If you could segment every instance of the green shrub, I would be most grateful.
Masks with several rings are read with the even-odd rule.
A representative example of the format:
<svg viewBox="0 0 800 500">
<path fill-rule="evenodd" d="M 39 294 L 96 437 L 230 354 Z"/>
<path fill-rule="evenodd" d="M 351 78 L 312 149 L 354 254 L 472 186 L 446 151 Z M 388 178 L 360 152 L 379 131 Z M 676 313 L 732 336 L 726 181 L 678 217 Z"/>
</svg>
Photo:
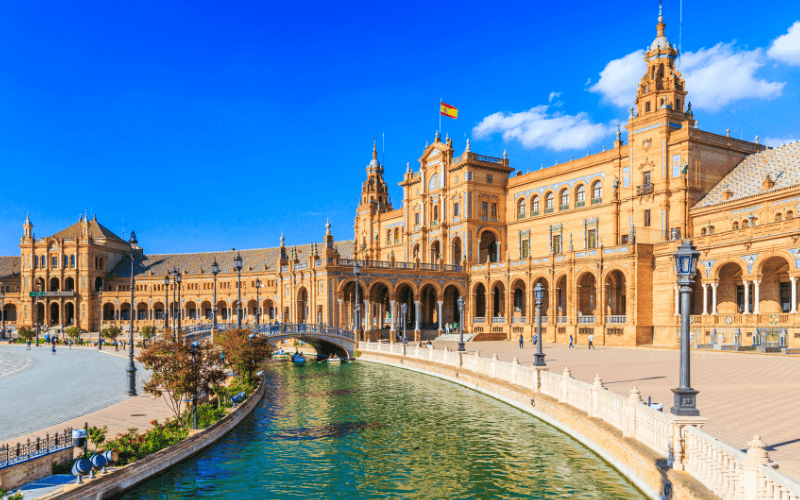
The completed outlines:
<svg viewBox="0 0 800 500">
<path fill-rule="evenodd" d="M 151 421 L 152 428 L 141 435 L 136 428 L 132 428 L 107 443 L 107 447 L 117 452 L 119 456 L 118 465 L 125 465 L 176 443 L 188 436 L 188 430 L 179 423 L 173 419 L 169 419 L 164 424 L 160 424 L 157 420 Z"/>
</svg>

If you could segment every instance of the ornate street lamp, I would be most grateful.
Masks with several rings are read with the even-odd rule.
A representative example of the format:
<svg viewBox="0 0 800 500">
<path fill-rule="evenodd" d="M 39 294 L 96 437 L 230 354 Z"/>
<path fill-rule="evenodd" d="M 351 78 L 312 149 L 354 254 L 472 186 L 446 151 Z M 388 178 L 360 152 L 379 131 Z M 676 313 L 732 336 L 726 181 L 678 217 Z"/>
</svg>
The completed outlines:
<svg viewBox="0 0 800 500">
<path fill-rule="evenodd" d="M 211 266 L 211 270 L 213 275 L 213 299 L 212 314 L 213 318 L 212 329 L 215 330 L 217 329 L 217 275 L 220 271 L 219 266 L 215 259 Z"/>
<path fill-rule="evenodd" d="M 466 352 L 463 336 L 464 310 L 464 304 L 465 302 L 463 297 L 459 297 L 457 301 L 459 312 L 459 320 L 458 324 L 459 328 L 459 341 L 457 351 L 462 352 Z"/>
<path fill-rule="evenodd" d="M 354 308 L 355 312 L 355 320 L 354 325 L 357 336 L 358 334 L 359 336 L 361 320 L 360 313 L 360 307 L 358 291 L 359 286 L 358 281 L 359 275 L 361 270 L 359 266 L 358 261 L 356 261 L 353 270 L 355 277 L 355 304 Z"/>
<path fill-rule="evenodd" d="M 194 388 L 192 400 L 193 429 L 196 430 L 197 428 L 197 390 L 196 385 Z M 195 359 L 196 351 L 195 351 L 200 345 L 198 341 L 195 341 L 190 344 L 191 348 L 191 352 L 193 365 L 193 372 L 197 373 L 196 372 L 196 363 Z M 196 377 L 195 380 L 196 383 Z"/>
<path fill-rule="evenodd" d="M 131 272 L 130 283 L 131 295 L 129 343 L 129 365 L 126 370 L 128 385 L 126 396 L 137 396 L 135 385 L 136 368 L 134 362 L 134 339 L 133 335 L 134 323 L 134 315 L 136 311 L 134 307 L 134 292 L 135 288 L 134 265 L 135 252 L 133 246 L 137 244 L 135 233 L 131 231 L 129 242 L 131 246 L 130 256 L 131 262 Z"/>
<path fill-rule="evenodd" d="M 173 321 L 172 321 L 174 333 L 174 337 L 176 342 L 178 341 L 178 332 L 176 327 L 177 323 L 176 319 L 176 315 L 177 283 L 177 276 L 178 272 L 175 266 L 170 273 L 173 277 L 173 301 L 170 309 L 170 313 L 173 317 Z"/>
<path fill-rule="evenodd" d="M 257 296 L 255 314 L 255 318 L 256 330 L 259 327 L 260 297 L 259 293 L 262 286 L 262 282 L 258 278 L 255 280 L 255 284 Z"/>
<path fill-rule="evenodd" d="M 673 415 L 686 416 L 699 416 L 699 411 L 696 407 L 696 396 L 699 391 L 692 389 L 690 385 L 690 329 L 689 325 L 690 317 L 689 312 L 691 287 L 694 283 L 694 278 L 697 269 L 698 259 L 700 254 L 690 240 L 683 240 L 680 246 L 674 255 L 677 282 L 680 287 L 681 311 L 681 339 L 680 362 L 680 384 L 678 388 L 672 390 L 674 394 L 674 405 L 670 411 Z"/>
<path fill-rule="evenodd" d="M 407 304 L 403 303 L 401 308 L 403 325 L 403 343 L 405 344 L 407 343 L 406 334 L 406 320 L 407 308 Z"/>
<path fill-rule="evenodd" d="M 99 302 L 100 306 L 100 323 L 98 331 L 98 350 L 102 350 L 102 325 L 104 310 L 102 299 L 104 285 L 101 285 L 98 291 Z M 37 347 L 38 345 L 38 326 L 37 328 Z M 38 307 L 37 309 L 37 318 L 38 316 Z"/>
<path fill-rule="evenodd" d="M 536 309 L 536 332 L 538 338 L 537 345 L 537 351 L 534 355 L 535 358 L 533 366 L 538 367 L 546 367 L 545 359 L 545 355 L 543 352 L 543 344 L 541 320 L 541 309 L 545 292 L 544 286 L 539 281 L 534 288 L 534 294 Z"/>
<path fill-rule="evenodd" d="M 234 268 L 237 272 L 237 277 L 238 285 L 237 283 L 238 293 L 237 316 L 237 328 L 240 329 L 242 328 L 242 318 L 241 295 L 241 281 L 242 259 L 238 252 L 234 260 Z"/>
<path fill-rule="evenodd" d="M 169 273 L 164 277 L 165 295 L 164 322 L 165 332 L 165 336 L 169 327 L 169 323 L 168 319 L 170 314 L 169 309 L 169 298 L 168 294 L 170 281 Z"/>
<path fill-rule="evenodd" d="M 180 335 L 181 327 L 181 317 L 182 313 L 181 300 L 181 290 L 182 276 L 182 272 L 176 270 L 176 277 L 175 277 L 177 292 L 177 329 L 178 335 Z"/>
<path fill-rule="evenodd" d="M 4 304 L 5 294 L 4 289 L 0 289 L 0 332 L 2 332 L 2 336 L 5 337 L 5 321 Z"/>
</svg>

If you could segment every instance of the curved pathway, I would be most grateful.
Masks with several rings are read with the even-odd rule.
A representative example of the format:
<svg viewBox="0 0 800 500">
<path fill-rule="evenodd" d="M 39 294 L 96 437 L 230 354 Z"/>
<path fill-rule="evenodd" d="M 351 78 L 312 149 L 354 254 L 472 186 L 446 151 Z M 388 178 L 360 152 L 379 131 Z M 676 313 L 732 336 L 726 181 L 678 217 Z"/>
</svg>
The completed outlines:
<svg viewBox="0 0 800 500">
<path fill-rule="evenodd" d="M 0 416 L 0 443 L 49 427 L 58 425 L 129 399 L 125 394 L 127 381 L 125 370 L 128 360 L 113 350 L 100 352 L 93 348 L 68 348 L 58 345 L 56 355 L 52 355 L 49 347 L 33 347 L 28 352 L 24 345 L 1 345 L 0 350 Z M 150 376 L 137 362 L 137 391 L 141 394 L 142 379 Z"/>
</svg>

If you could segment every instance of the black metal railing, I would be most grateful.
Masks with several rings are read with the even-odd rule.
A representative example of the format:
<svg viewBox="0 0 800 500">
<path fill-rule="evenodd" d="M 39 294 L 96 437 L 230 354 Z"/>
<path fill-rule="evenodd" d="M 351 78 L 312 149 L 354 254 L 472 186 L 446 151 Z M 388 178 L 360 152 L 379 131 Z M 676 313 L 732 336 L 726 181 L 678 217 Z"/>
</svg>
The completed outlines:
<svg viewBox="0 0 800 500">
<path fill-rule="evenodd" d="M 647 183 L 649 184 L 645 184 L 637 186 L 636 190 L 637 196 L 653 193 L 653 184 L 651 183 Z"/>
<path fill-rule="evenodd" d="M 61 450 L 72 447 L 73 442 L 72 437 L 72 428 L 66 428 L 62 434 L 57 433 L 53 435 L 48 434 L 44 439 L 38 438 L 34 441 L 28 439 L 26 443 L 21 443 L 17 442 L 16 445 L 8 445 L 0 446 L 0 468 L 8 467 L 14 464 Z"/>
</svg>

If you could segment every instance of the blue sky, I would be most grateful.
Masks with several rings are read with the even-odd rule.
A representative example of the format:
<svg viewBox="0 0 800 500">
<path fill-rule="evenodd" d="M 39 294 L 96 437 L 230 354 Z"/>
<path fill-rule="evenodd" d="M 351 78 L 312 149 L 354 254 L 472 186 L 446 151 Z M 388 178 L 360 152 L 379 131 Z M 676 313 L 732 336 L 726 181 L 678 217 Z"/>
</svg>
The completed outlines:
<svg viewBox="0 0 800 500">
<path fill-rule="evenodd" d="M 438 98 L 459 108 L 459 120 L 443 119 L 443 130 L 452 136 L 458 154 L 469 137 L 473 151 L 498 156 L 507 148 L 512 166 L 525 172 L 612 146 L 616 124 L 624 124 L 643 65 L 640 54 L 654 39 L 659 5 L 654 1 L 615 5 L 601 2 L 574 4 L 519 2 L 396 3 L 204 2 L 139 2 L 7 3 L 0 24 L 0 167 L 3 181 L 0 208 L 0 255 L 16 255 L 25 213 L 30 212 L 37 238 L 49 235 L 77 221 L 87 211 L 117 233 L 134 228 L 147 253 L 188 252 L 276 246 L 283 230 L 290 245 L 322 240 L 327 216 L 338 239 L 352 238 L 353 216 L 374 137 L 386 136 L 385 172 L 398 208 L 402 191 L 397 187 L 408 161 L 415 167 L 426 140 L 432 140 L 438 125 Z M 683 7 L 683 70 L 687 75 L 688 96 L 701 129 L 754 139 L 774 145 L 800 138 L 800 14 L 791 2 L 728 2 L 724 4 L 686 1 Z M 668 39 L 678 43 L 679 2 L 670 0 L 663 5 Z"/>
</svg>

